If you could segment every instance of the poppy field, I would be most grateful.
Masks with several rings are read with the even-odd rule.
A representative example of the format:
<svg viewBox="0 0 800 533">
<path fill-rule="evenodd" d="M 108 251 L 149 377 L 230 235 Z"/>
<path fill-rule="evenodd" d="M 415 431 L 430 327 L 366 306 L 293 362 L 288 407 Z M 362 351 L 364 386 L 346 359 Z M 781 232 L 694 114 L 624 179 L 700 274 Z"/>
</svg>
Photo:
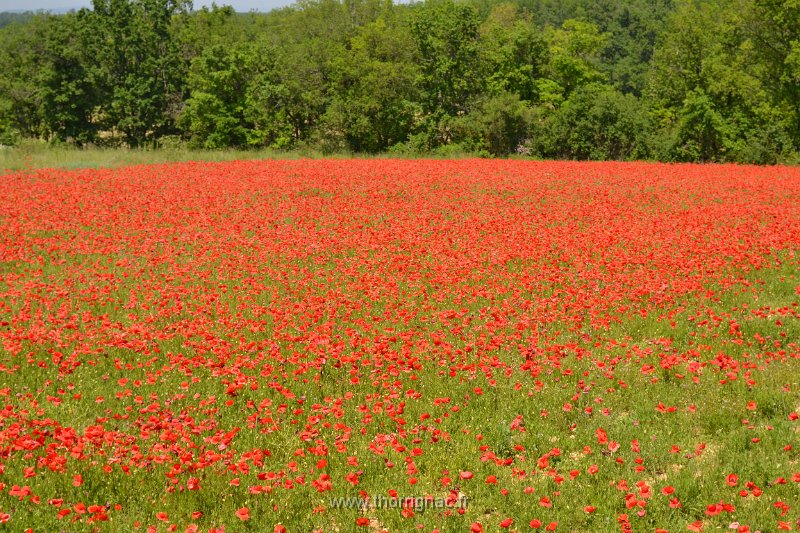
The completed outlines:
<svg viewBox="0 0 800 533">
<path fill-rule="evenodd" d="M 300 160 L 182 163 L 106 169 L 36 170 L 0 175 L 0 531 L 359 532 L 553 531 L 568 532 L 800 531 L 800 169 L 785 167 L 500 161 Z"/>
</svg>

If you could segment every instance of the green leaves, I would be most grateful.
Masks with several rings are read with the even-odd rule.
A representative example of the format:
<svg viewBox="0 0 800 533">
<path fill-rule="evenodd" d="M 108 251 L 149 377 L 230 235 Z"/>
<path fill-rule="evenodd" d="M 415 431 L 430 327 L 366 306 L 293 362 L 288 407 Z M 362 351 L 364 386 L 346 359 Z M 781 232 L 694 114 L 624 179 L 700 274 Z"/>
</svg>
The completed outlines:
<svg viewBox="0 0 800 533">
<path fill-rule="evenodd" d="M 358 152 L 374 153 L 387 150 L 392 145 L 406 141 L 415 124 L 415 119 L 421 110 L 418 104 L 420 94 L 415 85 L 420 72 L 413 61 L 412 46 L 408 35 L 392 21 L 388 22 L 381 18 L 365 26 L 351 39 L 349 50 L 343 49 L 332 65 L 332 99 L 323 119 L 326 129 L 326 134 L 332 141 L 332 148 L 347 149 Z"/>
<path fill-rule="evenodd" d="M 248 132 L 254 125 L 246 116 L 247 90 L 257 71 L 257 66 L 261 59 L 256 48 L 248 46 L 240 46 L 229 50 L 221 45 L 215 45 L 208 48 L 192 62 L 188 80 L 188 87 L 191 95 L 187 100 L 177 124 L 190 133 L 192 144 L 198 147 L 213 149 L 234 146 L 239 147 L 246 146 L 248 139 Z"/>
<path fill-rule="evenodd" d="M 730 142 L 730 129 L 723 118 L 717 111 L 712 100 L 700 89 L 689 92 L 679 116 L 677 140 L 674 152 L 676 159 L 682 161 L 713 161 L 718 158 L 723 158 L 727 147 Z"/>
<path fill-rule="evenodd" d="M 527 138 L 533 117 L 533 113 L 527 104 L 521 100 L 517 94 L 511 93 L 501 93 L 481 100 L 475 105 L 475 110 L 467 115 L 456 120 L 455 125 L 456 139 L 460 139 L 469 148 L 474 151 L 484 151 L 495 156 L 506 156 L 523 150 L 523 145 Z"/>
<path fill-rule="evenodd" d="M 482 81 L 478 75 L 479 45 L 479 21 L 476 11 L 468 5 L 455 3 L 451 0 L 437 0 L 425 4 L 416 11 L 410 23 L 410 32 L 418 51 L 418 61 L 421 73 L 418 84 L 423 93 L 425 111 L 429 113 L 440 113 L 447 116 L 455 116 L 467 111 L 466 104 L 469 98 L 479 93 Z"/>
<path fill-rule="evenodd" d="M 647 158 L 650 154 L 649 141 L 652 129 L 649 117 L 640 102 L 633 95 L 623 95 L 608 85 L 592 84 L 580 88 L 573 92 L 556 113 L 547 118 L 532 139 L 531 148 L 542 155 L 553 158 L 592 160 L 627 160 Z"/>
<path fill-rule="evenodd" d="M 568 94 L 580 86 L 605 81 L 605 76 L 601 71 L 599 67 L 600 54 L 608 42 L 609 35 L 600 33 L 595 25 L 577 20 L 566 20 L 560 28 L 549 32 L 547 38 L 550 49 L 550 60 L 548 66 L 549 77 L 561 85 Z"/>
<path fill-rule="evenodd" d="M 512 3 L 502 3 L 493 8 L 487 19 L 480 27 L 481 43 L 480 49 L 483 74 L 486 79 L 486 93 L 497 94 L 508 91 L 517 94 L 522 100 L 535 101 L 538 96 L 537 78 L 541 78 L 548 59 L 548 48 L 542 33 L 533 23 L 529 16 L 519 12 L 518 8 Z"/>
<path fill-rule="evenodd" d="M 101 67 L 99 71 L 99 87 L 103 94 L 104 126 L 121 132 L 127 144 L 134 147 L 141 146 L 172 129 L 185 80 L 185 63 L 172 33 L 174 19 L 187 13 L 191 6 L 190 2 L 167 0 L 93 0 L 92 25 L 97 34 L 97 58 Z"/>
</svg>

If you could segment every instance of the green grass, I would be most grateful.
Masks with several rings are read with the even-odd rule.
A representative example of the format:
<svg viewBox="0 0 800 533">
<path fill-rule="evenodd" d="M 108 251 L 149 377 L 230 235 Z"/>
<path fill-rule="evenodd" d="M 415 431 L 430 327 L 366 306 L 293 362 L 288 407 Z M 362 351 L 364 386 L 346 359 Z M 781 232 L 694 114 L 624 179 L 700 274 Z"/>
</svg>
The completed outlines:
<svg viewBox="0 0 800 533">
<path fill-rule="evenodd" d="M 331 154 L 312 148 L 282 150 L 265 148 L 248 150 L 236 149 L 226 149 L 206 150 L 189 148 L 184 145 L 172 147 L 135 149 L 123 147 L 96 147 L 80 148 L 70 145 L 55 145 L 39 140 L 25 139 L 14 147 L 0 146 L 0 173 L 47 168 L 79 169 L 86 168 L 114 168 L 126 166 L 192 161 L 226 161 L 267 159 L 330 158 L 334 159 L 361 158 L 446 159 L 462 159 L 476 157 L 476 154 L 460 151 L 442 151 L 423 154 L 400 153 L 360 154 L 345 152 Z M 509 159 L 526 159 L 519 156 L 510 156 Z"/>
<path fill-rule="evenodd" d="M 0 171 L 23 171 L 41 168 L 62 168 L 69 169 L 92 168 L 111 168 L 125 166 L 187 161 L 225 161 L 276 158 L 319 157 L 320 154 L 310 151 L 287 152 L 275 150 L 197 150 L 184 147 L 149 149 L 109 148 L 79 148 L 67 145 L 52 145 L 41 141 L 25 140 L 15 147 L 5 147 L 0 150 Z"/>
<path fill-rule="evenodd" d="M 631 359 L 631 347 L 649 348 L 655 338 L 670 338 L 679 351 L 700 348 L 698 361 L 707 362 L 721 352 L 743 362 L 755 348 L 731 342 L 725 320 L 717 329 L 688 322 L 686 313 L 674 327 L 651 318 L 634 318 L 609 330 L 608 336 L 628 343 L 605 353 L 605 359 L 621 358 L 612 381 L 603 377 L 595 363 L 603 357 L 583 358 L 567 355 L 561 363 L 573 373 L 541 375 L 541 389 L 517 372 L 508 380 L 498 370 L 494 386 L 480 371 L 473 381 L 441 378 L 438 366 L 429 362 L 410 386 L 423 393 L 421 402 L 409 401 L 403 416 L 413 428 L 426 412 L 441 420 L 430 425 L 449 437 L 436 446 L 425 444 L 425 454 L 416 460 L 420 484 L 410 487 L 402 453 L 388 448 L 385 457 L 398 465 L 391 470 L 368 449 L 376 434 L 398 431 L 393 419 L 375 413 L 365 436 L 355 431 L 347 444 L 348 453 L 327 456 L 328 465 L 319 469 L 316 456 L 297 457 L 298 471 L 306 476 L 306 485 L 254 497 L 245 488 L 258 483 L 253 464 L 249 474 L 233 473 L 227 460 L 200 472 L 201 491 L 182 490 L 189 472 L 180 473 L 178 491 L 170 494 L 167 474 L 177 457 L 147 459 L 150 464 L 125 475 L 117 470 L 107 475 L 100 467 L 108 459 L 70 462 L 66 475 L 41 470 L 35 486 L 43 501 L 55 496 L 74 502 L 126 502 L 112 515 L 111 529 L 130 531 L 157 523 L 154 512 L 167 509 L 170 521 L 184 526 L 192 520 L 204 529 L 226 522 L 234 531 L 263 531 L 262 524 L 284 523 L 291 531 L 351 531 L 359 511 L 328 507 L 329 497 L 354 496 L 360 488 L 375 496 L 396 488 L 402 494 L 444 494 L 439 480 L 446 468 L 454 478 L 460 470 L 474 470 L 475 478 L 460 485 L 471 501 L 467 514 L 443 519 L 439 512 L 427 510 L 414 517 L 424 530 L 463 531 L 479 519 L 492 532 L 503 518 L 514 515 L 521 532 L 532 518 L 559 521 L 559 531 L 611 531 L 615 525 L 604 520 L 626 512 L 621 499 L 626 492 L 637 493 L 636 480 L 653 488 L 646 515 L 636 520 L 639 527 L 684 531 L 687 523 L 701 519 L 712 529 L 727 526 L 726 515 L 709 518 L 704 506 L 722 500 L 736 504 L 735 518 L 773 532 L 777 514 L 771 501 L 799 501 L 798 483 L 770 487 L 774 480 L 800 470 L 798 448 L 786 452 L 782 447 L 797 442 L 797 424 L 787 421 L 787 414 L 797 409 L 799 373 L 794 361 L 755 365 L 748 376 L 758 383 L 750 387 L 743 377 L 721 384 L 722 373 L 707 365 L 698 384 L 692 382 L 684 364 L 665 371 L 658 367 L 658 354 Z M 245 405 L 270 398 L 275 406 L 288 401 L 263 385 L 257 392 L 245 388 L 226 406 L 225 386 L 202 366 L 190 370 L 194 381 L 181 399 L 181 382 L 190 379 L 182 366 L 168 363 L 165 353 L 181 351 L 181 339 L 158 341 L 161 352 L 149 360 L 126 350 L 113 348 L 79 367 L 63 381 L 52 382 L 53 372 L 35 364 L 50 359 L 39 351 L 30 361 L 2 359 L 23 368 L 4 377 L 4 385 L 19 394 L 18 405 L 37 405 L 43 416 L 58 417 L 61 423 L 82 432 L 99 417 L 122 412 L 132 398 L 116 395 L 127 390 L 145 399 L 134 406 L 133 417 L 112 423 L 124 434 L 139 434 L 131 422 L 153 392 L 162 400 L 172 397 L 171 410 L 216 420 L 223 431 L 253 413 Z M 750 277 L 764 281 L 757 293 L 728 293 L 721 301 L 687 302 L 690 308 L 707 308 L 721 315 L 748 304 L 751 310 L 767 302 L 774 306 L 792 305 L 791 291 L 799 279 L 796 265 L 786 262 L 780 269 L 760 271 Z M 236 439 L 236 450 L 269 449 L 273 457 L 263 469 L 282 468 L 299 448 L 287 415 L 281 417 L 283 429 L 269 435 L 244 426 Z M 557 485 L 543 468 L 524 479 L 513 477 L 511 468 L 480 461 L 482 445 L 500 457 L 514 457 L 516 467 L 531 471 L 540 457 L 557 447 L 562 454 L 549 460 L 562 477 L 574 469 L 581 473 L 575 481 Z M 782 347 L 800 336 L 797 319 L 787 318 L 783 327 L 741 311 L 737 314 L 749 341 L 756 332 L 780 341 Z M 58 526 L 51 509 L 0 496 L 2 507 L 15 513 L 15 523 L 38 524 L 43 531 Z M 390 531 L 408 531 L 410 521 L 394 509 L 373 509 L 367 515 Z M 353 408 L 376 389 L 364 383 L 350 388 L 355 397 L 341 422 L 354 429 L 364 424 Z M 294 383 L 295 392 L 307 394 L 305 409 L 335 393 L 334 389 Z M 44 399 L 69 383 L 76 383 L 83 396 L 54 407 Z M 363 482 L 354 488 L 340 482 L 353 469 L 344 463 L 344 455 L 359 457 Z M 333 492 L 317 493 L 309 483 L 323 471 L 338 481 Z M 769 490 L 769 497 L 741 499 L 737 494 L 747 480 Z M 22 469 L 36 462 L 16 459 L 5 466 L 6 480 L 22 480 Z M 556 342 L 599 351 L 565 327 Z M 621 446 L 618 452 L 607 454 L 594 436 L 600 427 Z M 683 506 L 672 510 L 660 490 L 672 485 Z M 595 386 L 577 402 L 573 397 L 582 378 Z M 525 415 L 524 432 L 509 431 L 509 423 L 519 414 Z M 243 523 L 231 518 L 244 505 L 255 519 Z M 741 477 L 740 487 L 726 487 L 725 476 L 733 471 Z M 210 448 L 207 432 L 185 444 Z M 142 444 L 156 441 L 165 428 L 157 424 Z M 85 484 L 71 488 L 63 479 L 82 474 Z M 340 384 L 348 378 L 344 368 L 326 377 Z M 108 310 L 111 321 L 126 321 L 125 310 Z M 320 436 L 332 443 L 338 432 L 320 427 Z M 678 407 L 675 413 L 659 413 L 655 408 L 658 403 Z M 500 360 L 514 366 L 516 353 L 499 353 Z M 430 399 L 447 395 L 453 402 L 436 407 Z M 542 495 L 553 498 L 552 509 L 537 505 Z M 91 531 L 91 526 L 63 521 L 77 531 Z M 640 371 L 644 361 L 657 366 L 651 375 Z M 466 408 L 443 417 L 453 405 L 463 402 Z M 581 511 L 588 503 L 598 508 L 592 516 Z M 632 473 L 637 457 L 642 458 L 643 471 Z M 614 485 L 625 478 L 631 487 L 623 491 Z M 497 485 L 483 483 L 487 475 L 497 475 Z M 423 443 L 431 442 L 429 430 L 419 432 Z M 595 463 L 601 469 L 594 477 L 586 472 Z M 203 510 L 203 518 L 189 520 L 191 512 Z M 744 407 L 752 399 L 759 407 L 751 412 Z M 315 505 L 329 508 L 323 513 L 310 513 Z M 640 454 L 631 449 L 633 440 L 642 444 Z M 231 486 L 231 479 L 242 478 L 241 487 Z M 195 400 L 217 399 L 203 407 Z M 125 387 L 117 384 L 120 377 L 131 380 Z M 524 384 L 520 391 L 514 389 L 516 379 Z M 475 386 L 487 392 L 476 397 Z"/>
</svg>

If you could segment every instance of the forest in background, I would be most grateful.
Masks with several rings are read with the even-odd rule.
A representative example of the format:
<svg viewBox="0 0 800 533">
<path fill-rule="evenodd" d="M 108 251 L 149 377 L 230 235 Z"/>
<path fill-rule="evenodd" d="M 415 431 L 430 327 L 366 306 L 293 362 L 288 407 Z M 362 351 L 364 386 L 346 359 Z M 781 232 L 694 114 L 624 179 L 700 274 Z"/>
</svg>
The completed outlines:
<svg viewBox="0 0 800 533">
<path fill-rule="evenodd" d="M 800 163 L 800 3 L 793 0 L 429 0 L 423 3 L 395 4 L 388 0 L 302 0 L 293 6 L 264 13 L 236 13 L 230 6 L 195 9 L 183 0 L 94 0 L 91 8 L 63 14 L 36 13 L 0 14 L 0 145 L 12 145 L 27 137 L 80 146 L 313 149 L 326 153 L 387 153 L 403 155 L 470 153 L 485 156 L 517 155 L 555 159 L 699 161 L 758 163 Z"/>
</svg>

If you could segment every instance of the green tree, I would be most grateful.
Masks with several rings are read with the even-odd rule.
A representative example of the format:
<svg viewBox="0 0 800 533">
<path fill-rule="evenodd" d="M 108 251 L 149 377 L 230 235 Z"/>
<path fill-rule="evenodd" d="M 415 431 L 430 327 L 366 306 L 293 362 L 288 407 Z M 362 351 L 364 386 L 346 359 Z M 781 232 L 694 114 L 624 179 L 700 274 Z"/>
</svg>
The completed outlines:
<svg viewBox="0 0 800 533">
<path fill-rule="evenodd" d="M 481 79 L 478 68 L 479 56 L 479 19 L 476 11 L 472 7 L 449 0 L 436 0 L 425 3 L 416 10 L 410 24 L 410 32 L 417 46 L 419 57 L 420 73 L 418 85 L 421 89 L 424 111 L 438 118 L 443 115 L 453 117 L 468 111 L 467 104 L 470 99 L 480 92 Z"/>
<path fill-rule="evenodd" d="M 98 77 L 101 81 L 105 126 L 122 133 L 127 144 L 136 147 L 152 141 L 160 135 L 171 131 L 183 97 L 183 86 L 186 76 L 186 66 L 172 33 L 174 17 L 186 14 L 191 7 L 191 3 L 183 0 L 93 0 L 93 27 L 97 39 L 95 52 L 99 67 Z"/>
<path fill-rule="evenodd" d="M 800 152 L 800 3 L 795 0 L 754 0 L 750 9 L 745 12 L 744 32 L 753 44 L 748 59 L 750 63 L 757 65 L 756 74 L 768 89 L 772 102 L 777 106 L 789 132 L 794 152 Z"/>
<path fill-rule="evenodd" d="M 236 46 L 244 42 L 252 42 L 257 36 L 258 31 L 252 31 L 249 15 L 238 15 L 231 6 L 218 6 L 213 3 L 210 8 L 204 7 L 185 16 L 173 17 L 171 33 L 179 49 L 183 61 L 187 64 L 203 53 L 207 48 L 214 46 Z"/>
<path fill-rule="evenodd" d="M 250 145 L 265 145 L 284 148 L 307 141 L 318 126 L 328 104 L 328 83 L 330 67 L 327 60 L 308 52 L 302 45 L 270 50 L 270 56 L 263 60 L 270 62 L 257 74 L 247 91 L 246 117 L 254 124 L 254 129 L 249 135 Z M 327 57 L 331 52 L 327 50 L 323 54 Z"/>
<path fill-rule="evenodd" d="M 42 135 L 45 128 L 41 121 L 42 92 L 38 79 L 45 62 L 44 44 L 52 16 L 39 14 L 23 23 L 13 23 L 0 30 L 0 64 L 4 66 L 0 71 L 0 131 L 5 132 L 4 136 L 9 143 L 17 135 L 25 137 L 38 137 Z"/>
<path fill-rule="evenodd" d="M 32 18 L 36 15 L 29 11 L 21 13 L 9 12 L 0 12 L 0 29 L 13 24 L 23 24 L 29 22 L 31 18 Z"/>
<path fill-rule="evenodd" d="M 528 105 L 520 99 L 519 94 L 506 92 L 492 95 L 480 99 L 474 106 L 474 111 L 457 119 L 454 124 L 455 140 L 468 149 L 473 151 L 486 152 L 495 156 L 505 156 L 519 151 L 527 139 L 533 116 L 532 112 Z"/>
<path fill-rule="evenodd" d="M 178 122 L 190 134 L 193 145 L 206 148 L 218 148 L 234 146 L 241 147 L 248 143 L 248 132 L 254 127 L 246 118 L 246 94 L 259 64 L 259 58 L 252 46 L 242 45 L 229 49 L 222 45 L 212 45 L 192 62 L 188 78 L 188 88 L 190 93 Z"/>
<path fill-rule="evenodd" d="M 364 26 L 351 41 L 348 50 L 342 50 L 342 55 L 334 61 L 332 88 L 332 101 L 325 114 L 326 132 L 334 140 L 341 139 L 341 144 L 353 151 L 374 153 L 383 151 L 397 143 L 405 142 L 412 131 L 420 107 L 415 103 L 419 95 L 414 85 L 418 72 L 413 60 L 413 44 L 404 29 L 381 18 Z"/>
<path fill-rule="evenodd" d="M 43 39 L 42 57 L 43 61 L 37 76 L 37 82 L 41 96 L 39 111 L 45 134 L 55 140 L 62 141 L 70 140 L 79 145 L 95 140 L 99 127 L 96 117 L 97 110 L 100 103 L 95 76 L 96 71 L 92 66 L 95 60 L 90 52 L 90 35 L 93 29 L 89 22 L 89 14 L 85 11 L 52 18 Z"/>
<path fill-rule="evenodd" d="M 672 140 L 672 144 L 666 143 L 661 157 L 683 160 L 702 160 L 756 162 L 774 162 L 785 157 L 791 150 L 791 107 L 780 97 L 779 84 L 771 83 L 765 73 L 770 71 L 747 23 L 748 14 L 753 7 L 749 0 L 722 0 L 718 4 L 688 0 L 679 4 L 669 18 L 664 33 L 659 37 L 649 78 L 647 93 L 661 128 L 660 138 Z"/>
<path fill-rule="evenodd" d="M 673 7 L 673 0 L 583 0 L 575 8 L 574 12 L 570 17 L 594 24 L 603 33 L 609 37 L 600 55 L 600 69 L 607 74 L 609 82 L 622 92 L 641 96 L 645 90 L 647 72 L 651 61 L 657 37 Z"/>
<path fill-rule="evenodd" d="M 542 77 L 544 68 L 548 60 L 547 45 L 541 32 L 534 25 L 530 17 L 518 11 L 517 7 L 511 3 L 503 3 L 494 7 L 487 18 L 480 27 L 480 53 L 482 66 L 486 82 L 486 91 L 491 94 L 510 92 L 517 94 L 523 101 L 536 101 L 539 95 L 537 79 Z"/>
<path fill-rule="evenodd" d="M 726 150 L 730 142 L 730 129 L 721 115 L 716 109 L 711 99 L 701 89 L 688 92 L 680 113 L 677 131 L 677 137 L 673 152 L 674 157 L 681 161 L 711 161 L 724 159 Z"/>
<path fill-rule="evenodd" d="M 295 146 L 331 138 L 337 132 L 327 130 L 328 124 L 323 118 L 334 96 L 334 88 L 337 82 L 336 63 L 360 27 L 374 20 L 391 6 L 382 0 L 305 0 L 292 7 L 274 11 L 264 18 L 263 33 L 272 46 L 268 60 L 269 68 L 265 68 L 253 82 L 248 93 L 247 115 L 256 126 L 250 135 L 251 144 L 282 147 Z"/>
<path fill-rule="evenodd" d="M 548 117 L 543 124 L 532 132 L 531 148 L 545 157 L 588 160 L 627 160 L 649 157 L 648 141 L 651 129 L 647 111 L 635 96 L 623 94 L 611 86 L 598 84 L 591 84 L 579 88 L 573 92 L 556 113 Z"/>
<path fill-rule="evenodd" d="M 593 24 L 577 20 L 571 19 L 564 22 L 560 28 L 556 29 L 551 28 L 547 34 L 550 60 L 547 69 L 548 77 L 557 83 L 563 90 L 565 97 L 579 87 L 592 83 L 603 82 L 606 78 L 600 67 L 600 56 L 608 41 L 609 36 L 600 32 L 598 28 Z"/>
</svg>

